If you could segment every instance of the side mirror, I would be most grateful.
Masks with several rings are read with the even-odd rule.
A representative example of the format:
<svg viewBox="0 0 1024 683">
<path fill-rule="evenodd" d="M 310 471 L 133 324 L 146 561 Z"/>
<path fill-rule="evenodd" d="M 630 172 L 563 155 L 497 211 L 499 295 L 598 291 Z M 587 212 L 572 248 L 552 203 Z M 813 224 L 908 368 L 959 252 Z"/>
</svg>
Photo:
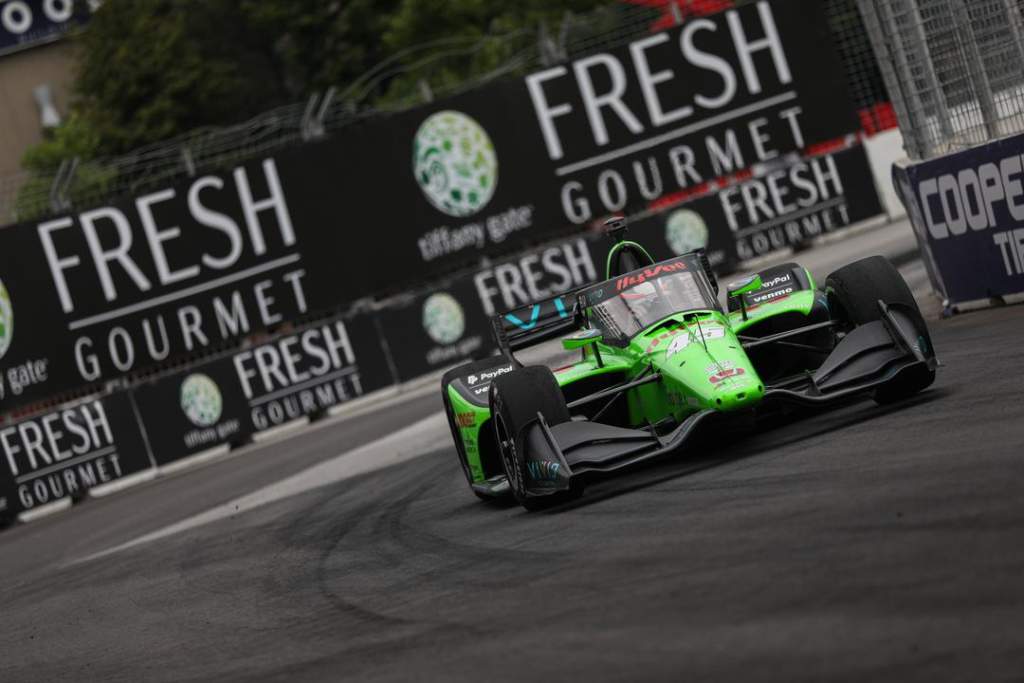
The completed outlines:
<svg viewBox="0 0 1024 683">
<path fill-rule="evenodd" d="M 738 300 L 743 320 L 747 320 L 748 318 L 744 296 L 746 294 L 760 290 L 762 286 L 762 278 L 758 273 L 747 278 L 727 284 L 727 298 L 730 299 L 736 298 Z"/>
<path fill-rule="evenodd" d="M 583 348 L 588 345 L 597 343 L 603 341 L 603 335 L 598 329 L 587 329 L 576 333 L 568 337 L 563 338 L 562 343 L 564 349 L 570 351 Z"/>
<path fill-rule="evenodd" d="M 745 279 L 730 283 L 727 287 L 727 296 L 730 298 L 741 296 L 748 293 L 760 290 L 762 286 L 762 280 L 759 274 L 755 274 Z"/>
</svg>

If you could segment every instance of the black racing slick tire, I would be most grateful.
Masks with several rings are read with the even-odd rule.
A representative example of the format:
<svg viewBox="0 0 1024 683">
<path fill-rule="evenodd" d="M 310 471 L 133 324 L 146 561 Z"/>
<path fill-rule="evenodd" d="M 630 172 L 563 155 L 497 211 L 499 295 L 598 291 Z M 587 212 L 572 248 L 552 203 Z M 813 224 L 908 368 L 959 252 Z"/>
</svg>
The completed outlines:
<svg viewBox="0 0 1024 683">
<path fill-rule="evenodd" d="M 526 510 L 538 510 L 562 503 L 581 494 L 583 490 L 576 485 L 572 490 L 541 497 L 527 495 L 525 491 L 525 460 L 524 441 L 527 428 L 537 420 L 539 412 L 550 427 L 571 420 L 564 396 L 551 370 L 542 366 L 531 366 L 518 369 L 495 379 L 491 385 L 489 398 L 493 425 L 502 462 L 514 497 Z"/>
<path fill-rule="evenodd" d="M 449 384 L 458 377 L 491 369 L 494 367 L 494 358 L 487 359 L 470 362 L 448 371 L 443 375 L 441 383 L 441 392 L 444 409 L 452 436 L 458 461 L 468 484 L 472 485 L 474 481 L 462 439 L 461 432 L 456 422 L 455 414 L 448 391 Z M 485 501 L 492 501 L 494 498 L 472 488 L 475 497 Z M 485 471 L 485 476 L 492 474 Z"/>
<path fill-rule="evenodd" d="M 839 269 L 828 276 L 825 289 L 833 319 L 840 323 L 840 329 L 850 330 L 855 327 L 882 319 L 882 312 L 878 304 L 879 299 L 888 304 L 900 304 L 910 313 L 914 323 L 927 345 L 932 346 L 928 329 L 917 303 L 904 279 L 888 259 L 881 256 L 872 256 L 852 263 Z M 921 391 L 933 383 L 936 371 L 928 368 L 920 368 L 905 374 L 875 390 L 874 398 L 878 403 L 885 404 L 902 400 Z"/>
</svg>

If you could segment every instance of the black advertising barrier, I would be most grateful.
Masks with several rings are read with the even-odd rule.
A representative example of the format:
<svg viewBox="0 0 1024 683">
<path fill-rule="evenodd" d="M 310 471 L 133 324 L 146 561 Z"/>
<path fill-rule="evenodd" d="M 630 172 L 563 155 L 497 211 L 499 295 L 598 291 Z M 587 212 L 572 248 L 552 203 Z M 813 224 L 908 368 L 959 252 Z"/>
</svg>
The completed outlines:
<svg viewBox="0 0 1024 683">
<path fill-rule="evenodd" d="M 136 388 L 135 394 L 140 416 L 150 438 L 156 462 L 165 464 L 220 445 L 244 442 L 253 434 L 305 416 L 314 416 L 362 395 L 390 385 L 394 382 L 375 324 L 368 315 L 349 319 L 332 319 L 190 368 L 186 371 L 159 378 Z"/>
<path fill-rule="evenodd" d="M 0 428 L 0 518 L 8 517 L 60 499 L 82 497 L 92 487 L 110 483 L 153 467 L 127 392 L 120 392 L 70 407 L 66 407 Z"/>
<path fill-rule="evenodd" d="M 404 274 L 439 275 L 482 256 L 512 252 L 614 213 L 634 213 L 656 200 L 858 129 L 821 7 L 816 0 L 755 3 L 645 37 L 608 52 L 591 55 L 514 80 L 504 80 L 440 102 L 348 128 L 332 140 L 293 157 L 281 167 L 305 178 L 295 189 L 311 198 L 295 204 L 312 207 L 314 197 L 344 196 L 347 189 L 359 189 L 332 217 L 320 216 L 350 237 L 350 247 L 362 254 L 387 253 L 391 268 L 365 273 L 374 286 L 393 286 Z"/>
<path fill-rule="evenodd" d="M 950 306 L 1024 293 L 1024 142 L 1024 136 L 1018 135 L 924 162 L 894 167 L 894 182 L 913 224 L 919 241 L 931 260 L 926 259 L 935 284 Z"/>
<path fill-rule="evenodd" d="M 538 301 L 595 282 L 604 277 L 604 262 L 608 249 L 604 239 L 589 235 L 553 243 L 440 284 L 436 289 L 382 309 L 377 316 L 401 381 L 406 381 L 474 357 L 489 353 L 495 349 L 490 320 L 493 315 L 533 304 Z"/>
<path fill-rule="evenodd" d="M 338 308 L 366 295 L 416 286 L 482 257 L 509 254 L 566 233 L 611 212 L 633 213 L 660 198 L 857 128 L 820 6 L 815 0 L 756 3 L 642 38 L 622 48 L 589 56 L 410 111 L 351 124 L 334 137 L 114 203 L 0 230 L 0 412 L 70 389 L 173 362 L 175 358 L 231 343 L 302 316 Z"/>
<path fill-rule="evenodd" d="M 0 378 L 0 410 L 75 387 L 168 362 L 176 357 L 227 343 L 369 293 L 358 271 L 369 266 L 364 258 L 358 268 L 341 267 L 341 253 L 330 242 L 335 234 L 318 222 L 297 223 L 287 189 L 275 159 L 263 159 L 241 166 L 227 174 L 202 176 L 182 185 L 72 215 L 0 230 Z"/>
<path fill-rule="evenodd" d="M 790 160 L 761 175 L 633 223 L 630 236 L 648 247 L 656 258 L 665 259 L 699 247 L 706 248 L 712 265 L 722 272 L 728 272 L 738 263 L 833 232 L 883 213 L 865 149 L 859 144 L 840 151 L 804 159 Z"/>
<path fill-rule="evenodd" d="M 859 144 L 843 150 L 806 159 L 789 160 L 762 175 L 631 223 L 628 237 L 641 243 L 656 260 L 663 260 L 704 247 L 714 268 L 722 275 L 733 271 L 739 262 L 828 234 L 883 213 L 864 147 Z M 530 251 L 479 270 L 441 283 L 437 288 L 381 310 L 378 316 L 402 382 L 489 351 L 493 345 L 488 318 L 603 279 L 610 242 L 600 233 L 589 233 Z"/>
</svg>

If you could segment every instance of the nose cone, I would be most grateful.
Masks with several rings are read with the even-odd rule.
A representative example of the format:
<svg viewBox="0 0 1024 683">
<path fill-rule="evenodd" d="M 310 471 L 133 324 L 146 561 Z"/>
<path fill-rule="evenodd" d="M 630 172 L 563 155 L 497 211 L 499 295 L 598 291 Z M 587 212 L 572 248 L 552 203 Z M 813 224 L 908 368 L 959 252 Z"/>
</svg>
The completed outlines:
<svg viewBox="0 0 1024 683">
<path fill-rule="evenodd" d="M 764 386 L 753 381 L 738 384 L 730 383 L 717 386 L 711 399 L 716 409 L 724 411 L 735 411 L 753 407 L 764 397 Z"/>
</svg>

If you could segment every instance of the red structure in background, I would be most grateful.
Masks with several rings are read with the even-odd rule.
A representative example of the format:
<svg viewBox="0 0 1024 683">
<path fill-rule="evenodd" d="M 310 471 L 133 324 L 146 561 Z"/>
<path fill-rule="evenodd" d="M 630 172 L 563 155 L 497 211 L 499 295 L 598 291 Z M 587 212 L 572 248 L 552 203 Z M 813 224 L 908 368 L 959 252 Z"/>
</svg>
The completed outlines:
<svg viewBox="0 0 1024 683">
<path fill-rule="evenodd" d="M 734 7 L 733 0 L 622 0 L 627 4 L 658 8 L 662 9 L 662 16 L 653 23 L 651 27 L 652 31 L 659 31 L 669 28 L 677 23 L 672 7 L 674 4 L 678 9 L 678 16 L 684 19 L 691 16 L 702 16 L 712 14 Z"/>
<path fill-rule="evenodd" d="M 880 102 L 867 108 L 858 111 L 858 115 L 864 132 L 870 136 L 886 130 L 894 129 L 898 127 L 898 121 L 893 107 L 891 102 Z"/>
<path fill-rule="evenodd" d="M 714 14 L 734 7 L 734 0 L 620 0 L 625 4 L 654 8 L 662 10 L 662 15 L 651 24 L 651 31 L 655 32 L 668 29 L 691 17 Z M 858 139 L 899 127 L 891 102 L 880 102 L 857 111 L 862 131 L 855 136 L 846 136 L 813 145 L 802 151 L 805 157 L 822 155 L 841 150 L 853 144 Z M 650 203 L 649 209 L 660 211 L 735 183 L 742 182 L 752 177 L 751 169 L 745 169 L 730 176 L 715 179 L 662 197 Z"/>
<path fill-rule="evenodd" d="M 651 24 L 651 31 L 655 32 L 667 29 L 690 17 L 714 14 L 734 7 L 734 0 L 620 0 L 625 4 L 660 9 L 663 14 Z M 863 133 L 869 136 L 898 127 L 897 118 L 890 102 L 880 102 L 857 111 Z M 824 150 L 829 151 L 827 144 Z M 821 150 L 810 150 L 815 153 Z"/>
</svg>

